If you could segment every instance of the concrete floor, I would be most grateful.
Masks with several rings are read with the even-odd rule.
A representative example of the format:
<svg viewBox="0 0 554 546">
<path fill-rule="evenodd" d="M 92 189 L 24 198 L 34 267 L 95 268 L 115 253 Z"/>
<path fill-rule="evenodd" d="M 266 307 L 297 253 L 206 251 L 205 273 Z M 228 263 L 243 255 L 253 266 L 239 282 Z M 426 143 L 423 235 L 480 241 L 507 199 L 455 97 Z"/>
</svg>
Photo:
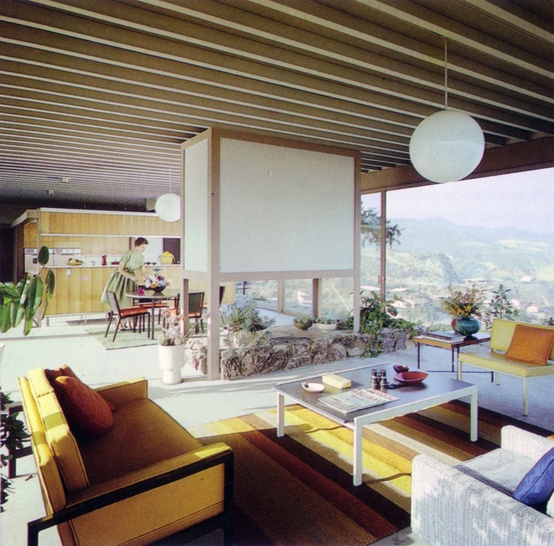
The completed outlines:
<svg viewBox="0 0 554 546">
<path fill-rule="evenodd" d="M 156 345 L 108 351 L 85 330 L 102 325 L 93 322 L 86 325 L 69 325 L 62 317 L 50 321 L 50 326 L 34 329 L 28 337 L 11 332 L 0 337 L 0 343 L 6 343 L 1 368 L 0 384 L 4 392 L 11 393 L 14 401 L 19 400 L 17 377 L 36 367 L 54 368 L 67 363 L 83 381 L 91 386 L 96 387 L 139 376 L 149 379 L 149 396 L 185 427 L 189 427 L 258 411 L 275 406 L 277 399 L 272 387 L 276 382 L 305 377 L 371 363 L 393 362 L 416 367 L 416 350 L 413 345 L 403 351 L 368 360 L 350 359 L 306 368 L 302 368 L 232 381 L 208 381 L 196 371 L 186 367 L 182 370 L 183 382 L 177 385 L 161 384 Z M 490 375 L 481 373 L 464 374 L 464 381 L 479 385 L 479 406 L 554 431 L 554 417 L 551 394 L 554 390 L 554 376 L 537 379 L 530 382 L 529 417 L 522 416 L 522 380 L 503 376 L 500 386 L 490 382 Z M 26 542 L 26 522 L 44 516 L 44 510 L 32 456 L 19 460 L 17 477 L 1 520 L 2 545 L 23 546 Z M 450 370 L 450 354 L 444 350 L 424 346 L 422 350 L 422 369 Z M 409 529 L 376 543 L 381 546 L 393 544 L 424 545 Z M 60 546 L 56 530 L 49 530 L 40 534 L 40 546 Z M 276 316 L 277 323 L 290 324 L 291 319 L 263 311 L 264 315 Z"/>
</svg>

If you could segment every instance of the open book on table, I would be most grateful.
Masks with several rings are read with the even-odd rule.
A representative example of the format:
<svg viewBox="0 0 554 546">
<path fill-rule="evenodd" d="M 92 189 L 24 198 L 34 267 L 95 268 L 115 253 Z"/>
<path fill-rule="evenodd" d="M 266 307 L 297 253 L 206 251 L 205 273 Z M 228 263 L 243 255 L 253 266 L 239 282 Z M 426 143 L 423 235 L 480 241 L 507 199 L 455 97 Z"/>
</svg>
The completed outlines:
<svg viewBox="0 0 554 546">
<path fill-rule="evenodd" d="M 357 388 L 344 392 L 320 397 L 319 401 L 326 405 L 343 413 L 350 413 L 371 407 L 384 404 L 399 399 L 397 397 L 385 392 L 379 390 L 367 388 Z"/>
</svg>

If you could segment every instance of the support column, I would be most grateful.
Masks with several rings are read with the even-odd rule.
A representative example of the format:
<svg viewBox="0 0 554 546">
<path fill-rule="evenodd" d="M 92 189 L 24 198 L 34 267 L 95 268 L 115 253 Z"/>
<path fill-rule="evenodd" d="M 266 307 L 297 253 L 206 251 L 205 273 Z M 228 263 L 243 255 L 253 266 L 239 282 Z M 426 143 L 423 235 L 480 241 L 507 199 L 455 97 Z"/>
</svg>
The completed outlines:
<svg viewBox="0 0 554 546">
<path fill-rule="evenodd" d="M 316 318 L 321 317 L 322 295 L 322 279 L 318 278 L 316 279 L 312 279 L 312 315 Z"/>
<path fill-rule="evenodd" d="M 386 257 L 387 253 L 386 250 L 387 240 L 386 236 L 387 220 L 386 210 L 387 208 L 387 203 L 386 192 L 382 190 L 381 195 L 381 232 L 380 255 L 380 274 L 379 278 L 380 292 L 380 297 L 381 301 L 386 301 Z"/>
</svg>

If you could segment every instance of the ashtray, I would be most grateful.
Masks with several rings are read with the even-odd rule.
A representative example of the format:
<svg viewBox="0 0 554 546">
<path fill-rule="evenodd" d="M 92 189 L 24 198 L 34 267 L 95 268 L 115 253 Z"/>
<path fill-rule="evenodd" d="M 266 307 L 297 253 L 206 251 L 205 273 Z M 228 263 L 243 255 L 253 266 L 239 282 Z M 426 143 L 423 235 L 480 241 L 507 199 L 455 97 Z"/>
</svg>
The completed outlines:
<svg viewBox="0 0 554 546">
<path fill-rule="evenodd" d="M 313 382 L 304 382 L 302 383 L 301 384 L 302 388 L 308 392 L 315 393 L 320 393 L 324 391 L 325 387 L 325 385 L 321 383 Z"/>
<path fill-rule="evenodd" d="M 419 371 L 406 371 L 397 374 L 394 378 L 397 381 L 404 384 L 417 384 L 421 382 L 428 377 L 427 373 Z"/>
<path fill-rule="evenodd" d="M 404 365 L 394 365 L 393 368 L 394 369 L 396 373 L 408 372 L 409 371 L 409 367 Z"/>
</svg>

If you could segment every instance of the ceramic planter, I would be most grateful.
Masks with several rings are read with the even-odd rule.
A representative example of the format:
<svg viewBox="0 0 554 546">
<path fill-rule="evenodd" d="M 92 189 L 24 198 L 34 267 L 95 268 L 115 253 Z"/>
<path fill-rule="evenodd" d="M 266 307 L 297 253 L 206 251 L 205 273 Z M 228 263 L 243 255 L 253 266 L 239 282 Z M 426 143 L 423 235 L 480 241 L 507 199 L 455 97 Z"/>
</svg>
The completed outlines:
<svg viewBox="0 0 554 546">
<path fill-rule="evenodd" d="M 465 318 L 456 318 L 454 325 L 454 330 L 461 335 L 466 337 L 470 337 L 474 334 L 478 332 L 480 328 L 480 323 L 476 318 L 472 317 L 467 317 Z"/>
<path fill-rule="evenodd" d="M 336 329 L 336 324 L 314 323 L 314 326 L 318 329 L 324 331 L 332 331 Z"/>
<path fill-rule="evenodd" d="M 299 329 L 302 330 L 306 331 L 307 330 L 312 326 L 313 322 L 311 321 L 308 321 L 304 322 L 293 322 L 294 326 Z"/>
<path fill-rule="evenodd" d="M 184 366 L 185 358 L 184 360 L 185 346 L 181 344 L 182 345 L 158 345 L 159 355 L 159 364 L 162 371 L 162 382 L 166 384 L 179 384 L 182 380 L 180 371 Z"/>
</svg>

